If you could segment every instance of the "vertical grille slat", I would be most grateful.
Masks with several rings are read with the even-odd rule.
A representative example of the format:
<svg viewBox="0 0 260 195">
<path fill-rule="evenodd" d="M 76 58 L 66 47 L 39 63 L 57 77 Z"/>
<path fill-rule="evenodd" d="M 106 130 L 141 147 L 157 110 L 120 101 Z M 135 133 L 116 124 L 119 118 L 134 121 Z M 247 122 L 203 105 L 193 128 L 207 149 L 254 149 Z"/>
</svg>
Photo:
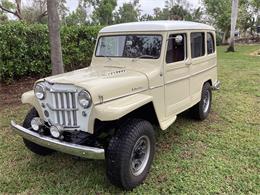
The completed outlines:
<svg viewBox="0 0 260 195">
<path fill-rule="evenodd" d="M 61 107 L 63 110 L 65 108 L 64 104 L 63 93 L 59 93 L 60 97 Z M 65 112 L 64 110 L 61 111 L 62 119 L 62 124 L 65 125 L 66 125 Z"/>
<path fill-rule="evenodd" d="M 56 105 L 56 101 L 55 94 L 52 93 L 51 95 L 52 97 L 53 107 L 56 108 L 57 106 Z M 58 121 L 57 111 L 54 115 L 55 119 L 55 121 Z"/>
<path fill-rule="evenodd" d="M 70 109 L 70 104 L 69 93 L 67 93 L 65 94 L 66 98 L 66 104 L 68 109 Z M 68 127 L 69 126 L 71 126 L 71 116 L 70 111 L 67 111 Z"/>
<path fill-rule="evenodd" d="M 59 109 L 59 102 L 58 97 L 58 93 L 56 93 L 54 94 L 55 98 L 55 108 L 58 109 Z M 59 111 L 56 111 L 57 121 L 58 124 L 60 124 L 60 115 Z"/>
<path fill-rule="evenodd" d="M 72 93 L 70 93 L 69 96 L 70 104 L 70 108 L 74 108 L 72 106 Z M 70 117 L 71 125 L 73 125 L 73 114 L 71 110 L 70 113 L 69 111 Z"/>
<path fill-rule="evenodd" d="M 74 93 L 71 94 L 72 96 L 71 95 L 72 99 L 72 108 L 76 108 L 76 103 L 75 94 Z M 77 120 L 76 111 L 72 111 L 73 117 L 73 125 L 76 126 L 77 124 Z"/>
<path fill-rule="evenodd" d="M 51 93 L 52 99 L 52 107 L 54 108 L 53 113 L 54 111 L 54 122 L 57 124 L 63 125 L 65 127 L 69 127 L 71 128 L 76 127 L 78 126 L 77 117 L 77 105 L 76 92 L 69 92 L 65 91 L 65 92 L 56 91 L 52 89 Z"/>
</svg>

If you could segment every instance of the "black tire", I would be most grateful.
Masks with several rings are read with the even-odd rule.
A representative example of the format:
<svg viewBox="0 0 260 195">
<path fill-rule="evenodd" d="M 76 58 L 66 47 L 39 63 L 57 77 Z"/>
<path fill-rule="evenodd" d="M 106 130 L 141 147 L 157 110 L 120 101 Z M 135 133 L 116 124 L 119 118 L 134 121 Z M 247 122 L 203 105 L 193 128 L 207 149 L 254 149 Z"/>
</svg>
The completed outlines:
<svg viewBox="0 0 260 195">
<path fill-rule="evenodd" d="M 200 102 L 199 102 L 191 108 L 191 111 L 192 117 L 198 120 L 202 120 L 201 121 L 207 118 L 211 109 L 212 96 L 212 92 L 210 83 L 206 82 L 203 86 L 201 96 L 201 98 Z"/>
<path fill-rule="evenodd" d="M 139 119 L 129 119 L 118 128 L 116 133 L 110 141 L 106 151 L 106 168 L 107 176 L 111 183 L 126 190 L 130 190 L 139 185 L 144 181 L 148 174 L 154 156 L 155 150 L 155 133 L 152 125 L 147 121 Z M 140 169 L 132 164 L 133 162 L 137 162 L 136 159 L 142 156 L 145 159 L 141 165 Z M 141 147 L 141 150 L 146 148 L 147 151 L 146 154 L 142 153 L 135 153 L 137 152 L 141 152 L 139 147 Z M 146 139 L 147 146 L 145 147 L 140 143 Z M 149 140 L 150 147 L 148 147 L 148 138 Z M 147 154 L 149 149 L 149 155 Z M 140 145 L 138 147 L 139 141 Z"/>
<path fill-rule="evenodd" d="M 24 143 L 27 148 L 34 153 L 39 155 L 44 156 L 52 154 L 54 151 L 54 150 L 47 148 L 43 147 L 28 140 L 24 138 L 23 139 Z M 37 110 L 34 108 L 32 108 L 27 114 L 25 118 L 23 123 L 23 127 L 28 129 L 31 128 L 31 121 L 34 117 L 38 117 L 39 116 Z"/>
</svg>

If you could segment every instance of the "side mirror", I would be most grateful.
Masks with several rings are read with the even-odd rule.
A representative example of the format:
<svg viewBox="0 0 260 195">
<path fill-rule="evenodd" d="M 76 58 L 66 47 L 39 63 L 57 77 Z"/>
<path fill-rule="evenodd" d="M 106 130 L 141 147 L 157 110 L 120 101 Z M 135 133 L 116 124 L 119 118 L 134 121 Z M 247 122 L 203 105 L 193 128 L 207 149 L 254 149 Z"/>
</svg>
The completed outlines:
<svg viewBox="0 0 260 195">
<path fill-rule="evenodd" d="M 177 44 L 181 44 L 183 41 L 183 36 L 181 35 L 176 35 L 175 37 L 171 37 L 167 39 L 167 41 L 170 40 L 174 39 Z"/>
<path fill-rule="evenodd" d="M 175 42 L 178 44 L 182 43 L 183 41 L 183 36 L 181 35 L 177 35 L 175 38 Z"/>
</svg>

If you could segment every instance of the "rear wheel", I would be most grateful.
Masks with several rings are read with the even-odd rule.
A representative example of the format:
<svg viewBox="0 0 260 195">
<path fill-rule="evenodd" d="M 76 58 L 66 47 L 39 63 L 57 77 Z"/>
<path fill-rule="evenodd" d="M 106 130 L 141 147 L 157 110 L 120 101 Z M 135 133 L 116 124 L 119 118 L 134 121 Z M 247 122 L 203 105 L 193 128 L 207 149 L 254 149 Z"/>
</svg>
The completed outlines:
<svg viewBox="0 0 260 195">
<path fill-rule="evenodd" d="M 155 136 L 153 128 L 151 124 L 147 121 L 139 119 L 132 119 L 121 125 L 116 133 L 112 138 L 109 143 L 106 153 L 107 176 L 111 183 L 124 189 L 129 190 L 141 184 L 145 179 L 148 173 L 154 156 L 155 148 Z"/>
<path fill-rule="evenodd" d="M 44 156 L 52 154 L 55 151 L 48 148 L 43 147 L 28 140 L 24 138 L 23 139 L 24 143 L 27 148 L 34 153 L 40 155 Z M 31 129 L 31 120 L 35 117 L 39 117 L 37 110 L 34 108 L 32 108 L 28 113 L 25 118 L 23 123 L 23 127 L 27 129 Z"/>
<path fill-rule="evenodd" d="M 202 89 L 201 98 L 200 102 L 199 102 L 194 106 L 191 109 L 191 113 L 193 117 L 199 120 L 203 120 L 207 118 L 211 109 L 212 95 L 211 86 L 208 82 L 204 84 Z"/>
</svg>

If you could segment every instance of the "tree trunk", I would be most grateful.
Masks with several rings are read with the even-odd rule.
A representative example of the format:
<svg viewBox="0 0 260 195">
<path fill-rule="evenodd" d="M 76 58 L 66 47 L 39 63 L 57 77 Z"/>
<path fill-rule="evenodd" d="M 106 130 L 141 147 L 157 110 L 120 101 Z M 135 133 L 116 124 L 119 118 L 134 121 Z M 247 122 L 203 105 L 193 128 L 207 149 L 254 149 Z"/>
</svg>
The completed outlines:
<svg viewBox="0 0 260 195">
<path fill-rule="evenodd" d="M 228 29 L 226 29 L 223 34 L 222 39 L 222 45 L 226 45 L 227 43 L 227 39 Z"/>
<path fill-rule="evenodd" d="M 21 0 L 16 0 L 16 4 L 17 8 L 16 12 L 17 16 L 20 20 L 22 20 L 21 7 Z"/>
<path fill-rule="evenodd" d="M 17 0 L 15 1 L 16 5 L 16 9 L 17 10 L 13 11 L 2 6 L 1 2 L 0 5 L 0 10 L 1 10 L 8 13 L 12 14 L 18 18 L 20 20 L 22 20 L 21 7 L 21 0 Z"/>
<path fill-rule="evenodd" d="M 59 26 L 60 20 L 59 22 L 59 17 L 57 9 L 57 4 L 58 6 L 57 0 L 47 0 L 48 21 L 49 36 L 51 51 L 52 75 L 53 74 L 54 75 L 59 74 L 64 72 L 63 62 L 62 57 L 61 42 L 60 35 Z"/>
<path fill-rule="evenodd" d="M 232 0 L 232 7 L 231 20 L 231 24 L 230 39 L 229 47 L 227 48 L 227 52 L 233 52 L 235 51 L 234 44 L 235 40 L 234 42 L 235 31 L 237 18 L 238 12 L 238 1 L 240 0 Z"/>
</svg>

